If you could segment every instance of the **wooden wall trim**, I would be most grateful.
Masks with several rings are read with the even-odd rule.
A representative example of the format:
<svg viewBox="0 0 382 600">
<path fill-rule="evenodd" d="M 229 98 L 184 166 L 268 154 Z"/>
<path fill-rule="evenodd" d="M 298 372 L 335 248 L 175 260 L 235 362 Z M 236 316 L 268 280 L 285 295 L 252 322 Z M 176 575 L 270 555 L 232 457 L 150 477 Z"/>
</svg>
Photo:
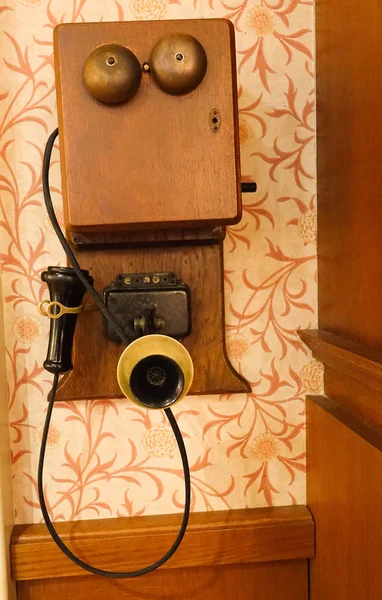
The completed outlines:
<svg viewBox="0 0 382 600">
<path fill-rule="evenodd" d="M 382 435 L 345 410 L 333 400 L 326 396 L 312 396 L 307 396 L 307 400 L 318 406 L 332 417 L 345 426 L 356 435 L 372 446 L 377 450 L 382 452 Z"/>
<path fill-rule="evenodd" d="M 321 330 L 304 330 L 299 332 L 301 338 L 311 350 L 314 357 L 325 364 L 325 394 L 341 405 L 345 409 L 363 421 L 369 426 L 380 432 L 382 431 L 382 352 L 362 345 L 340 336 Z"/>
<path fill-rule="evenodd" d="M 382 352 L 370 348 L 354 342 L 343 337 L 332 333 L 320 330 L 301 330 L 299 333 L 300 337 L 307 345 L 311 349 L 313 356 L 328 366 L 351 378 L 359 380 L 364 384 L 377 390 L 382 391 Z"/>
<path fill-rule="evenodd" d="M 314 556 L 314 524 L 309 510 L 304 506 L 294 506 L 197 513 L 193 513 L 184 540 L 176 553 L 162 568 L 196 567 L 308 558 Z M 145 566 L 155 561 L 171 546 L 179 527 L 180 514 L 117 519 L 91 520 L 56 524 L 57 531 L 72 551 L 85 561 L 97 567 L 112 570 L 131 570 Z M 86 573 L 69 560 L 57 547 L 43 524 L 16 525 L 13 531 L 10 549 L 12 576 L 14 580 L 26 580 L 85 575 Z"/>
</svg>

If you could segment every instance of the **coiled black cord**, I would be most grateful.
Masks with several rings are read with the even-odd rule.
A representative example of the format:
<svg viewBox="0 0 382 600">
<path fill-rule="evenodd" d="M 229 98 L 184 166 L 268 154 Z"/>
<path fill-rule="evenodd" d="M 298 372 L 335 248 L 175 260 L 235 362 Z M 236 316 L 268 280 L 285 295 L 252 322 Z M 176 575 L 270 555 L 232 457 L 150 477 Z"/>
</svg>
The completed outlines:
<svg viewBox="0 0 382 600">
<path fill-rule="evenodd" d="M 171 426 L 179 448 L 184 472 L 185 494 L 185 504 L 183 518 L 178 535 L 174 543 L 164 556 L 154 563 L 138 570 L 127 572 L 114 572 L 96 568 L 84 562 L 72 553 L 59 536 L 49 516 L 44 497 L 43 475 L 45 454 L 50 423 L 59 380 L 59 375 L 55 373 L 51 390 L 49 394 L 49 402 L 43 432 L 38 467 L 38 492 L 41 509 L 44 520 L 53 540 L 64 554 L 79 567 L 94 574 L 106 577 L 123 579 L 141 576 L 153 571 L 165 563 L 175 552 L 183 539 L 188 523 L 190 509 L 191 493 L 190 473 L 185 445 L 180 431 L 172 411 L 168 408 L 164 409 L 168 420 Z M 89 294 L 102 312 L 115 329 L 124 343 L 129 344 L 127 336 L 106 306 L 97 292 L 84 276 L 80 266 L 58 223 L 52 202 L 49 183 L 49 169 L 53 147 L 58 134 L 58 127 L 50 135 L 44 152 L 42 177 L 43 193 L 46 209 L 51 222 L 70 263 Z"/>
</svg>

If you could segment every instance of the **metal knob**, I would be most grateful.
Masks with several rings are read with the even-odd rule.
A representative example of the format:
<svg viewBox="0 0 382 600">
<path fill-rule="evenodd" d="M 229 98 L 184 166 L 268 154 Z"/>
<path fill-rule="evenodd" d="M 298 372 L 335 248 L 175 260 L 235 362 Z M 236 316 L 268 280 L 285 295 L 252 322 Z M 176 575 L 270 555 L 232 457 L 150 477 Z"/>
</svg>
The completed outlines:
<svg viewBox="0 0 382 600">
<path fill-rule="evenodd" d="M 241 182 L 241 192 L 244 193 L 252 193 L 257 191 L 257 186 L 256 182 Z"/>
</svg>

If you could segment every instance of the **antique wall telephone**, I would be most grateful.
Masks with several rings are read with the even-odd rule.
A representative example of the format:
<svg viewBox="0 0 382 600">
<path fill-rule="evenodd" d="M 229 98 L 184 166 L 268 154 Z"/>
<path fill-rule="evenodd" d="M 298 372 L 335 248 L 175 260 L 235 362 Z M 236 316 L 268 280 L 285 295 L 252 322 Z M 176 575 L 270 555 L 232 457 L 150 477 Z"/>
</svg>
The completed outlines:
<svg viewBox="0 0 382 600">
<path fill-rule="evenodd" d="M 171 557 L 181 542 L 187 526 L 190 507 L 190 475 L 184 442 L 170 407 L 186 395 L 247 391 L 250 385 L 231 367 L 225 351 L 222 241 L 225 234 L 224 226 L 241 220 L 241 191 L 256 191 L 256 184 L 241 184 L 240 178 L 234 32 L 230 22 L 220 19 L 179 21 L 67 24 L 56 27 L 54 42 L 66 238 L 54 212 L 49 186 L 49 165 L 58 129 L 52 133 L 46 145 L 43 163 L 43 192 L 47 212 L 71 267 L 50 267 L 42 274 L 51 298 L 40 303 L 39 311 L 51 319 L 49 346 L 44 366 L 54 376 L 42 440 L 38 472 L 39 498 L 44 519 L 56 544 L 74 563 L 95 574 L 118 578 L 136 577 L 156 569 Z M 90 566 L 75 556 L 59 537 L 49 517 L 44 498 L 43 472 L 46 444 L 54 401 L 125 397 L 148 409 L 164 409 L 179 446 L 184 472 L 186 505 L 179 533 L 171 549 L 156 563 L 134 572 L 111 572 Z M 86 291 L 93 302 L 82 304 Z M 73 340 L 75 369 L 72 362 Z"/>
</svg>

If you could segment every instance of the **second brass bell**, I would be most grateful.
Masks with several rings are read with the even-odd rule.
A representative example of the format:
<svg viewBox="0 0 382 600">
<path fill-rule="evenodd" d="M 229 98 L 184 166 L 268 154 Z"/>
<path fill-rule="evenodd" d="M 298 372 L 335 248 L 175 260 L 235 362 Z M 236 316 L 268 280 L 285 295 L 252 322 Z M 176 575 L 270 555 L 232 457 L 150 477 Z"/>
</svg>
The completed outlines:
<svg viewBox="0 0 382 600">
<path fill-rule="evenodd" d="M 194 37 L 187 34 L 172 34 L 164 37 L 159 40 L 154 47 L 151 53 L 149 62 L 151 73 L 155 81 L 160 88 L 167 93 L 173 95 L 183 95 L 189 93 L 198 87 L 202 81 L 207 71 L 207 57 L 203 45 Z"/>
</svg>

